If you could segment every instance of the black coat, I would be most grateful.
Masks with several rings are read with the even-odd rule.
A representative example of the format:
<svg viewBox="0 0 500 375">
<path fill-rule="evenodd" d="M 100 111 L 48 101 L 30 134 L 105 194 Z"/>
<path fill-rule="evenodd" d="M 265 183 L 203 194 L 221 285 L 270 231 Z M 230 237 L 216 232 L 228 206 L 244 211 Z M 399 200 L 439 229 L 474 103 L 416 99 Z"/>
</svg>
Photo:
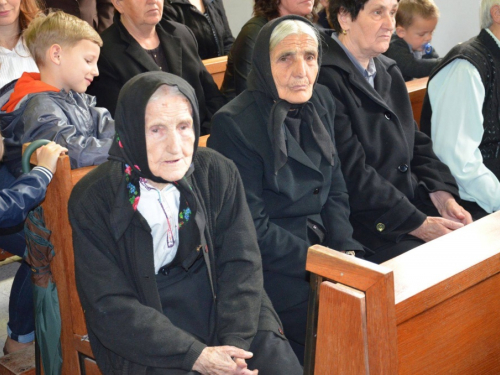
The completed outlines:
<svg viewBox="0 0 500 375">
<path fill-rule="evenodd" d="M 201 59 L 207 59 L 227 55 L 234 41 L 228 22 L 222 0 L 204 0 L 205 12 L 210 18 L 211 24 L 205 15 L 199 12 L 200 11 L 187 0 L 169 0 L 165 2 L 163 17 L 169 20 L 184 24 L 191 29 L 198 43 L 198 52 Z"/>
<path fill-rule="evenodd" d="M 420 226 L 426 218 L 425 214 L 417 209 L 411 201 L 415 199 L 423 200 L 431 205 L 429 193 L 436 191 L 446 191 L 458 198 L 458 187 L 447 166 L 440 161 L 433 152 L 431 139 L 417 129 L 405 83 L 399 69 L 394 61 L 382 55 L 374 59 L 377 72 L 375 79 L 375 90 L 371 87 L 335 40 L 325 36 L 319 81 L 330 89 L 336 99 L 337 109 L 335 120 L 335 132 L 336 142 L 350 198 L 351 218 L 356 238 L 366 245 L 375 248 L 389 241 L 397 242 L 406 234 Z"/>
<path fill-rule="evenodd" d="M 269 21 L 263 17 L 253 17 L 243 26 L 234 43 L 228 55 L 227 65 L 221 90 L 224 95 L 229 99 L 233 99 L 247 88 L 247 77 L 250 71 L 252 64 L 252 57 L 256 39 L 261 29 Z"/>
<path fill-rule="evenodd" d="M 347 192 L 341 171 L 338 156 L 334 157 L 333 168 L 316 147 L 309 147 L 307 156 L 285 126 L 285 134 L 287 139 L 288 160 L 275 176 L 273 163 L 274 157 L 273 150 L 267 127 L 269 115 L 263 109 L 261 93 L 246 90 L 222 109 L 213 117 L 212 132 L 207 144 L 234 161 L 240 172 L 245 189 L 247 199 L 254 222 L 262 255 L 265 287 L 277 311 L 281 312 L 308 299 L 305 265 L 308 247 L 320 242 L 308 227 L 308 221 L 314 221 L 327 235 L 321 244 L 337 250 L 362 250 L 362 246 L 352 239 L 352 228 L 349 222 L 349 209 Z M 320 118 L 333 140 L 333 120 L 335 112 L 335 104 L 326 87 L 317 85 L 311 100 Z"/>
<path fill-rule="evenodd" d="M 119 16 L 115 16 L 113 25 L 108 28 L 101 36 L 104 42 L 98 62 L 99 75 L 89 88 L 88 93 L 97 96 L 98 107 L 105 107 L 114 115 L 119 92 L 122 86 L 131 78 L 138 74 L 150 71 L 159 71 L 159 68 L 141 46 L 128 32 L 121 22 Z M 198 55 L 195 39 L 192 32 L 185 26 L 172 21 L 162 20 L 156 27 L 160 42 L 168 62 L 168 72 L 184 78 L 195 90 L 199 104 L 200 112 L 201 131 L 203 135 L 209 132 L 210 117 L 226 102 L 223 97 L 213 79 L 206 69 Z"/>
<path fill-rule="evenodd" d="M 109 161 L 88 174 L 74 187 L 69 203 L 69 216 L 73 231 L 77 287 L 85 313 L 91 346 L 99 366 L 104 374 L 143 375 L 148 371 L 175 368 L 189 371 L 206 345 L 192 335 L 174 325 L 163 313 L 155 277 L 152 236 L 150 227 L 138 210 L 123 234 L 117 233 L 111 222 L 111 216 L 130 208 L 130 203 L 116 201 L 117 191 L 123 178 L 123 165 L 115 161 Z M 191 177 L 194 189 L 207 216 L 205 234 L 208 243 L 217 300 L 216 318 L 217 338 L 220 345 L 232 345 L 247 350 L 257 330 L 272 331 L 284 340 L 278 317 L 263 289 L 261 261 L 252 221 L 246 203 L 242 184 L 234 164 L 212 150 L 200 148 L 194 158 L 195 170 Z M 186 294 L 186 299 L 197 297 Z"/>
</svg>

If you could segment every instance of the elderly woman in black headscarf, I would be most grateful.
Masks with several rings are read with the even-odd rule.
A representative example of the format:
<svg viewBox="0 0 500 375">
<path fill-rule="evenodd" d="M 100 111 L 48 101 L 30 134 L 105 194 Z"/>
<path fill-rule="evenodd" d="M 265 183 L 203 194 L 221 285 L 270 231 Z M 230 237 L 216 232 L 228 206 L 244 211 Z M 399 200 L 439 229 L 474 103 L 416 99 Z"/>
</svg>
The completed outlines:
<svg viewBox="0 0 500 375">
<path fill-rule="evenodd" d="M 139 75 L 130 80 L 120 92 L 116 116 L 116 140 L 110 151 L 110 161 L 93 170 L 75 186 L 69 204 L 69 215 L 73 230 L 77 287 L 86 318 L 90 342 L 98 364 L 103 374 L 256 374 L 258 369 L 265 374 L 301 374 L 302 370 L 283 334 L 279 321 L 263 288 L 261 261 L 255 233 L 238 172 L 231 162 L 209 149 L 197 149 L 199 131 L 198 105 L 194 90 L 181 78 L 163 72 L 152 72 Z"/>
<path fill-rule="evenodd" d="M 335 103 L 328 89 L 316 83 L 321 54 L 317 32 L 311 23 L 303 17 L 291 15 L 274 20 L 265 25 L 257 38 L 248 82 L 249 88 L 220 110 L 212 120 L 213 131 L 207 144 L 234 161 L 240 172 L 256 229 L 263 262 L 265 287 L 282 321 L 288 338 L 299 359 L 303 361 L 308 295 L 308 284 L 305 265 L 308 246 L 321 244 L 337 250 L 363 254 L 363 247 L 352 239 L 352 228 L 349 222 L 348 196 L 334 142 L 333 121 L 335 114 Z"/>
</svg>

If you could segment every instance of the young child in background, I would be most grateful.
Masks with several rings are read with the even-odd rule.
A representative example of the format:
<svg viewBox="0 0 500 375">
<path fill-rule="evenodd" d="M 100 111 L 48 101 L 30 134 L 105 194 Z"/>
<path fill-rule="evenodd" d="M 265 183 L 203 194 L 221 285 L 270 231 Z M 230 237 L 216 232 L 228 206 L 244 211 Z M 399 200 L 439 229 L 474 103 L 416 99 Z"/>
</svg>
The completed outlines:
<svg viewBox="0 0 500 375">
<path fill-rule="evenodd" d="M 26 245 L 22 228 L 22 224 L 30 211 L 44 199 L 47 186 L 51 180 L 53 174 L 56 170 L 57 157 L 68 149 L 52 142 L 37 150 L 38 166 L 28 173 L 14 179 L 4 167 L 0 165 L 0 248 L 5 249 L 14 254 L 23 257 Z M 31 271 L 29 266 L 24 260 L 17 272 L 12 285 L 9 304 L 9 321 L 7 327 L 8 334 L 3 351 L 7 354 L 20 350 L 32 344 L 34 337 L 34 316 L 32 284 L 30 280 Z M 3 143 L 0 139 L 0 161 L 3 155 Z"/>
<path fill-rule="evenodd" d="M 46 16 L 40 15 L 33 20 L 23 34 L 26 43 L 41 73 L 24 73 L 19 79 L 4 87 L 0 93 L 0 123 L 5 143 L 5 154 L 4 163 L 15 177 L 21 175 L 21 160 L 22 144 L 39 139 L 52 140 L 67 148 L 72 168 L 98 164 L 106 161 L 114 133 L 114 123 L 108 109 L 95 107 L 95 98 L 84 93 L 98 73 L 97 62 L 102 44 L 102 40 L 94 29 L 85 21 L 59 11 Z"/>
<path fill-rule="evenodd" d="M 403 75 L 405 81 L 428 76 L 441 59 L 430 44 L 434 30 L 437 24 L 439 16 L 439 11 L 433 0 L 400 0 L 398 10 L 396 16 L 396 30 L 393 36 L 388 50 L 385 55 L 396 61 Z"/>
</svg>

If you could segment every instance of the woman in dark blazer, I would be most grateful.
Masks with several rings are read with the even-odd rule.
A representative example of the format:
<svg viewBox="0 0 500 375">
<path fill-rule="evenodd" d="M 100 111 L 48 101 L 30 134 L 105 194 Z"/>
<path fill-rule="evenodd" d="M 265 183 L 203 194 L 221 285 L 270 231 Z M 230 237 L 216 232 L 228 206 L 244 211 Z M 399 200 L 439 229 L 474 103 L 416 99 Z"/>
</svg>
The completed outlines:
<svg viewBox="0 0 500 375">
<path fill-rule="evenodd" d="M 228 22 L 222 0 L 199 0 L 198 2 L 190 0 L 166 0 L 163 17 L 166 19 L 184 24 L 193 32 L 198 44 L 198 52 L 201 59 L 207 59 L 227 55 L 234 41 Z M 200 4 L 201 8 L 197 8 L 196 3 Z"/>
<path fill-rule="evenodd" d="M 364 258 L 377 262 L 381 262 L 417 246 L 461 227 L 471 222 L 471 215 L 455 201 L 459 190 L 447 166 L 434 155 L 430 138 L 418 130 L 414 121 L 410 102 L 404 80 L 395 62 L 381 55 L 388 47 L 395 24 L 395 13 L 397 9 L 397 0 L 383 0 L 383 9 L 378 0 L 364 0 L 362 9 L 355 12 L 357 0 L 330 0 L 329 7 L 330 22 L 339 33 L 324 39 L 325 56 L 322 63 L 319 81 L 330 89 L 336 100 L 335 132 L 338 150 L 350 198 L 351 219 L 354 229 L 354 237 L 372 249 Z"/>
<path fill-rule="evenodd" d="M 285 16 L 270 22 L 263 27 L 256 41 L 248 89 L 224 107 L 214 116 L 208 145 L 234 161 L 240 172 L 256 229 L 263 262 L 265 287 L 283 324 L 285 331 L 299 360 L 303 360 L 309 285 L 305 265 L 308 247 L 314 244 L 321 244 L 340 251 L 363 254 L 363 247 L 352 239 L 352 228 L 349 222 L 348 198 L 337 153 L 334 146 L 333 121 L 336 109 L 333 99 L 325 87 L 315 84 L 321 55 L 316 31 L 310 22 L 300 16 Z M 280 40 L 284 33 L 290 34 Z"/>
<path fill-rule="evenodd" d="M 151 4 L 144 1 L 130 0 L 112 0 L 119 14 L 115 14 L 113 24 L 101 36 L 104 42 L 98 64 L 100 74 L 94 81 L 87 92 L 97 97 L 98 106 L 107 108 L 114 116 L 119 91 L 123 85 L 131 78 L 140 73 L 160 70 L 174 74 L 183 78 L 195 89 L 200 108 L 200 117 L 202 125 L 202 135 L 209 133 L 209 126 L 211 117 L 225 102 L 223 97 L 213 79 L 204 66 L 198 54 L 195 39 L 192 32 L 185 26 L 171 21 L 162 20 L 163 1 L 159 0 Z"/>
</svg>

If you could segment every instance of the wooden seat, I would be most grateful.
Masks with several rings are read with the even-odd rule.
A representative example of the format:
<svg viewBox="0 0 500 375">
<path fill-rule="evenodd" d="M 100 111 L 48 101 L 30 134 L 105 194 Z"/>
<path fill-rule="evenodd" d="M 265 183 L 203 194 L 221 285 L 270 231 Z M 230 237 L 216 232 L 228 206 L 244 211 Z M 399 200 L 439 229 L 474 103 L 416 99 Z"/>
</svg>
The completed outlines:
<svg viewBox="0 0 500 375">
<path fill-rule="evenodd" d="M 428 80 L 428 76 L 423 78 L 417 79 L 410 81 L 406 82 L 406 84 L 410 99 L 412 107 L 414 118 L 418 126 L 420 127 L 420 121 L 423 103 L 425 97 Z"/>
<path fill-rule="evenodd" d="M 222 85 L 227 64 L 227 56 L 218 57 L 209 59 L 202 60 L 208 71 L 212 76 L 219 89 L 220 89 Z"/>
<path fill-rule="evenodd" d="M 305 373 L 321 375 L 353 374 L 499 374 L 500 368 L 500 211 L 454 232 L 423 245 L 380 265 L 351 257 L 320 246 L 311 247 L 308 254 L 307 269 L 312 272 L 310 309 Z"/>
</svg>

